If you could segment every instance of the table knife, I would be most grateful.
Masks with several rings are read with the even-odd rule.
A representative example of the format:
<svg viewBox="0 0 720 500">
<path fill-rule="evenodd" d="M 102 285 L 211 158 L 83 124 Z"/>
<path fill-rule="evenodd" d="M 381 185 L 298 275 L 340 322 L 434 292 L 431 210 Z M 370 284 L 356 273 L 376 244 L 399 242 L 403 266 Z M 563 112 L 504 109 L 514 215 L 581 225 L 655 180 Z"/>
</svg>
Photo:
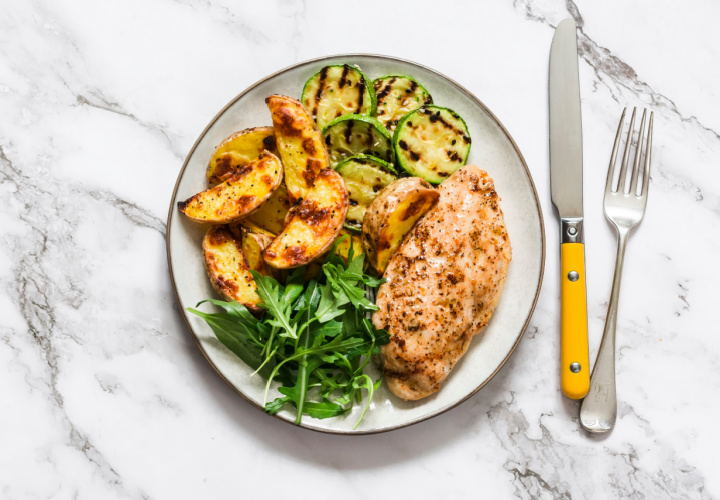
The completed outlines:
<svg viewBox="0 0 720 500">
<path fill-rule="evenodd" d="M 549 74 L 550 158 L 551 197 L 560 219 L 561 321 L 560 331 L 561 345 L 561 388 L 565 396 L 574 399 L 584 398 L 589 389 L 589 367 L 583 224 L 583 176 L 582 133 L 576 26 L 571 18 L 558 23 L 551 46 Z"/>
</svg>

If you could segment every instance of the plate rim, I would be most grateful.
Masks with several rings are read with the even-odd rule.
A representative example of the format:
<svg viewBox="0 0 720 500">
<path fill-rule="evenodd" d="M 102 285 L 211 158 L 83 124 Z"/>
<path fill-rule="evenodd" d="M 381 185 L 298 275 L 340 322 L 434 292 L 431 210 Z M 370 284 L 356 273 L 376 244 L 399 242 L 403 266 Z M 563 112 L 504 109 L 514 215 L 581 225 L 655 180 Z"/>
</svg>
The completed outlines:
<svg viewBox="0 0 720 500">
<path fill-rule="evenodd" d="M 476 96 L 462 85 L 438 71 L 413 61 L 387 55 L 363 53 L 349 53 L 323 56 L 299 62 L 283 68 L 257 81 L 246 88 L 229 101 L 209 122 L 200 134 L 188 152 L 177 177 L 171 196 L 166 225 L 166 257 L 176 305 L 181 306 L 172 264 L 170 238 L 175 201 L 180 182 L 191 158 L 199 144 L 209 130 L 225 112 L 248 92 L 267 81 L 285 72 L 304 66 L 338 58 L 375 58 L 387 61 L 395 61 L 410 65 L 435 74 L 451 83 L 482 108 L 498 125 L 508 139 L 520 159 L 529 180 L 539 218 L 541 241 L 541 257 L 539 278 L 533 302 L 517 339 L 510 350 L 495 370 L 476 388 L 454 403 L 434 412 L 403 423 L 380 429 L 353 430 L 326 429 L 307 426 L 303 423 L 297 425 L 275 414 L 271 416 L 291 425 L 319 433 L 350 436 L 379 434 L 407 427 L 430 419 L 456 408 L 474 395 L 492 380 L 508 361 L 524 336 L 537 305 L 544 278 L 546 254 L 546 240 L 543 211 L 533 178 L 523 155 L 510 133 L 493 112 Z M 207 362 L 221 379 L 235 392 L 254 407 L 265 413 L 263 408 L 250 399 L 223 375 L 207 353 L 189 322 L 186 314 L 181 308 L 179 311 L 188 330 Z"/>
</svg>

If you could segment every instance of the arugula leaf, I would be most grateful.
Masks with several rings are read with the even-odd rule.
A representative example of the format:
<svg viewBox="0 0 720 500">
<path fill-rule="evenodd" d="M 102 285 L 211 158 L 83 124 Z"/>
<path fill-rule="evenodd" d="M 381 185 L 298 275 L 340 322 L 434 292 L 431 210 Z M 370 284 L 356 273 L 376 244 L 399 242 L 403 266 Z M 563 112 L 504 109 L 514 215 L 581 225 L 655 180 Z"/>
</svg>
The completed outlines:
<svg viewBox="0 0 720 500">
<path fill-rule="evenodd" d="M 253 327 L 257 326 L 259 322 L 248 310 L 245 306 L 235 301 L 229 302 L 213 299 L 207 299 L 199 302 L 196 306 L 197 307 L 207 302 L 211 303 L 223 309 L 231 316 L 236 318 L 241 322 Z"/>
<path fill-rule="evenodd" d="M 337 240 L 326 257 L 322 273 L 318 278 L 305 282 L 305 268 L 294 269 L 287 277 L 284 286 L 274 279 L 252 272 L 264 312 L 261 318 L 254 317 L 242 304 L 212 300 L 207 301 L 221 308 L 223 313 L 210 314 L 188 309 L 206 320 L 222 343 L 266 379 L 265 402 L 273 380 L 281 383 L 278 389 L 280 396 L 264 405 L 266 413 L 275 414 L 285 406 L 294 406 L 296 415 L 295 423 L 300 424 L 303 414 L 319 419 L 345 414 L 357 402 L 362 402 L 362 394 L 366 392 L 366 400 L 356 428 L 365 416 L 380 381 L 374 382 L 364 372 L 372 355 L 378 352 L 379 346 L 390 341 L 386 330 L 376 329 L 365 314 L 378 309 L 366 296 L 366 287 L 377 287 L 385 281 L 365 274 L 365 254 L 355 255 L 350 248 L 347 261 L 337 253 L 337 246 L 346 236 Z"/>
<path fill-rule="evenodd" d="M 286 307 L 292 304 L 303 292 L 305 281 L 305 276 L 306 270 L 305 266 L 301 266 L 301 267 L 293 269 L 286 282 L 285 291 L 283 298 L 283 306 Z"/>
<path fill-rule="evenodd" d="M 338 404 L 330 402 L 324 402 L 320 403 L 316 402 L 306 402 L 305 404 L 304 411 L 308 416 L 319 419 L 329 418 L 341 415 L 347 412 L 347 410 Z"/>
<path fill-rule="evenodd" d="M 345 265 L 345 261 L 342 257 L 338 255 L 337 250 L 338 246 L 350 236 L 346 234 L 342 234 L 339 238 L 335 240 L 330 250 L 327 254 L 325 260 L 325 264 Z M 350 245 L 351 251 L 352 249 L 352 245 Z"/>
<path fill-rule="evenodd" d="M 362 280 L 363 283 L 367 286 L 372 288 L 376 288 L 386 282 L 386 278 L 377 278 L 367 275 L 363 275 Z"/>
<path fill-rule="evenodd" d="M 316 357 L 308 359 L 308 355 L 304 354 L 299 359 L 299 366 L 296 384 L 292 387 L 279 387 L 279 392 L 290 398 L 297 408 L 295 424 L 300 424 L 304 408 L 306 404 L 306 398 L 309 386 L 310 374 L 322 364 L 322 360 Z M 309 345 L 311 337 L 311 331 L 307 330 L 302 336 L 302 344 L 307 348 Z"/>
<path fill-rule="evenodd" d="M 342 332 L 345 327 L 343 323 L 331 320 L 315 329 L 314 334 L 317 339 L 331 338 L 336 336 Z"/>
<path fill-rule="evenodd" d="M 351 301 L 346 296 L 342 295 L 336 294 L 331 283 L 328 283 L 320 287 L 321 298 L 317 307 L 316 317 L 320 323 L 324 323 L 332 319 L 342 315 L 346 311 L 341 307 Z"/>
<path fill-rule="evenodd" d="M 249 366 L 254 369 L 261 369 L 257 372 L 266 379 L 274 369 L 275 364 L 273 359 L 267 360 L 262 355 L 263 346 L 246 326 L 240 322 L 229 313 L 207 313 L 191 308 L 187 308 L 188 311 L 204 319 L 211 328 L 219 341 L 229 349 Z"/>
<path fill-rule="evenodd" d="M 283 405 L 292 401 L 292 397 L 287 396 L 277 398 L 271 402 L 266 403 L 264 406 L 264 411 L 271 415 L 273 415 L 281 409 Z"/>
<path fill-rule="evenodd" d="M 361 281 L 363 274 L 363 266 L 365 255 L 361 253 L 357 258 L 349 260 L 349 264 L 346 269 L 342 274 L 343 279 L 356 279 L 353 277 L 357 276 L 357 281 Z"/>
<path fill-rule="evenodd" d="M 327 262 L 323 267 L 328 283 L 332 284 L 334 293 L 338 297 L 344 296 L 344 301 L 351 302 L 354 307 L 363 311 L 373 311 L 378 310 L 378 307 L 366 298 L 364 287 L 358 286 L 358 283 L 362 283 L 364 275 L 346 271 L 342 269 L 342 266 L 337 266 Z M 350 264 L 352 267 L 358 261 L 361 267 L 364 257 L 363 253 Z"/>
<path fill-rule="evenodd" d="M 358 319 L 359 311 L 352 309 L 346 309 L 341 319 L 342 320 L 345 333 L 348 336 L 354 336 L 358 329 Z"/>
<path fill-rule="evenodd" d="M 322 419 L 329 418 L 341 415 L 347 412 L 347 409 L 337 403 L 327 402 L 313 402 L 307 401 L 304 406 L 303 413 L 313 418 Z M 268 414 L 273 415 L 279 411 L 283 405 L 288 404 L 296 406 L 291 397 L 285 396 L 268 403 L 265 406 L 265 410 Z"/>
<path fill-rule="evenodd" d="M 362 318 L 362 324 L 364 329 L 369 336 L 374 339 L 376 345 L 383 345 L 389 343 L 390 339 L 388 332 L 384 329 L 379 329 L 375 328 L 371 321 L 366 318 Z"/>
<path fill-rule="evenodd" d="M 364 418 L 370 406 L 375 389 L 379 387 L 381 380 L 379 380 L 376 385 L 368 375 L 362 374 L 355 378 L 352 383 L 352 387 L 357 390 L 364 389 L 367 391 L 366 403 L 359 419 L 353 429 L 357 428 Z"/>
<path fill-rule="evenodd" d="M 259 306 L 268 310 L 274 318 L 267 321 L 269 324 L 283 328 L 288 336 L 294 339 L 298 339 L 295 326 L 291 324 L 287 305 L 288 300 L 284 295 L 285 290 L 276 280 L 271 277 L 262 275 L 254 270 L 250 270 L 251 273 L 257 286 L 257 292 L 263 302 Z M 295 298 L 302 292 L 302 287 L 298 290 L 296 286 L 292 285 L 292 294 L 296 293 Z"/>
</svg>

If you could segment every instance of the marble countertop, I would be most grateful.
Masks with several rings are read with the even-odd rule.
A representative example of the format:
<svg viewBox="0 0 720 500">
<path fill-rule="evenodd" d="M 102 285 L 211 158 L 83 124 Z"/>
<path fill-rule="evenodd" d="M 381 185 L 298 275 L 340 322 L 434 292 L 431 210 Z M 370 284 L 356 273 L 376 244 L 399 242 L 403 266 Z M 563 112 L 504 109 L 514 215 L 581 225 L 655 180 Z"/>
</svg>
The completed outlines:
<svg viewBox="0 0 720 500">
<path fill-rule="evenodd" d="M 519 0 L 500 2 L 392 2 L 266 1 L 73 2 L 6 2 L 0 20 L 0 371 L 0 498 L 114 499 L 249 498 L 276 493 L 288 498 L 309 498 L 332 492 L 349 499 L 392 494 L 420 498 L 467 497 L 541 499 L 598 498 L 706 499 L 720 496 L 717 458 L 720 375 L 720 333 L 717 321 L 720 239 L 720 73 L 719 4 L 708 0 L 681 2 Z M 266 75 L 300 61 L 324 55 L 355 52 L 387 54 L 419 62 L 458 80 L 488 105 L 513 135 L 533 174 L 545 215 L 547 242 L 545 283 L 531 324 L 513 357 L 489 384 L 464 404 L 432 420 L 385 434 L 360 437 L 331 436 L 300 429 L 264 415 L 237 396 L 208 365 L 185 326 L 174 300 L 165 255 L 165 222 L 170 196 L 185 155 L 210 119 L 237 93 Z M 558 377 L 558 229 L 549 194 L 547 77 L 549 50 L 555 24 L 573 16 L 579 25 L 580 72 L 583 107 L 587 276 L 591 360 L 599 347 L 615 258 L 615 235 L 601 212 L 604 176 L 617 121 L 624 105 L 645 106 L 655 111 L 654 160 L 646 219 L 631 236 L 626 259 L 618 329 L 618 423 L 610 436 L 587 435 L 578 424 L 578 403 L 561 396 Z"/>
</svg>

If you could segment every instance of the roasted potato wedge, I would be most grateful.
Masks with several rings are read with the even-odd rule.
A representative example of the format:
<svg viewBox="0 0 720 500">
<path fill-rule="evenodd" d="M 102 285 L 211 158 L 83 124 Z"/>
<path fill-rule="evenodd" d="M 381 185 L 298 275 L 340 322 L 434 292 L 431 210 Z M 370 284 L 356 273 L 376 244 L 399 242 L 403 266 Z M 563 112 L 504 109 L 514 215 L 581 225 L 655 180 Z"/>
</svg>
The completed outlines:
<svg viewBox="0 0 720 500">
<path fill-rule="evenodd" d="M 236 171 L 244 167 L 266 150 L 278 156 L 274 134 L 274 129 L 270 127 L 257 127 L 243 130 L 232 135 L 221 142 L 216 148 L 207 167 L 206 174 L 209 183 L 213 186 L 222 182 Z"/>
<path fill-rule="evenodd" d="M 380 274 L 384 272 L 391 258 L 400 246 L 405 236 L 415 224 L 436 202 L 439 197 L 439 192 L 429 183 L 423 179 L 416 177 L 409 177 L 400 179 L 387 186 L 373 202 L 368 209 L 363 220 L 362 237 L 364 246 L 368 261 Z"/>
<path fill-rule="evenodd" d="M 245 225 L 244 221 L 243 223 L 229 224 L 228 227 L 235 238 L 241 242 L 241 249 L 248 265 L 250 269 L 267 276 L 272 275 L 272 269 L 267 265 L 262 257 L 262 250 L 270 244 L 274 238 L 273 235 L 252 224 Z"/>
<path fill-rule="evenodd" d="M 273 268 L 266 263 L 262 255 L 262 251 L 275 239 L 276 235 L 267 231 L 253 223 L 243 219 L 241 222 L 227 225 L 236 237 L 241 239 L 242 245 L 242 250 L 250 269 L 258 272 L 266 276 L 271 276 L 282 283 L 284 283 L 287 277 L 287 271 Z"/>
<path fill-rule="evenodd" d="M 338 238 L 347 235 L 347 237 L 337 246 L 337 254 L 343 258 L 347 262 L 349 257 L 349 253 L 351 248 L 353 249 L 353 259 L 364 252 L 361 235 L 357 234 L 353 234 L 348 231 L 343 229 L 338 236 Z"/>
<path fill-rule="evenodd" d="M 264 229 L 260 226 L 246 219 L 242 219 L 240 222 L 231 224 L 229 225 L 236 234 L 242 234 L 243 230 L 246 230 L 257 235 L 265 237 L 268 241 L 263 247 L 268 245 L 276 236 L 276 235 Z"/>
<path fill-rule="evenodd" d="M 262 301 L 256 292 L 257 287 L 250 272 L 251 267 L 248 262 L 243 251 L 242 233 L 238 238 L 238 233 L 226 225 L 211 227 L 205 235 L 202 245 L 204 259 L 206 270 L 213 287 L 224 300 L 234 300 L 246 306 L 250 310 L 256 313 L 260 311 L 258 304 Z"/>
<path fill-rule="evenodd" d="M 348 208 L 349 198 L 343 179 L 338 173 L 330 169 L 324 169 L 317 174 L 312 188 L 307 191 L 302 201 L 292 207 L 289 212 L 283 230 L 271 244 L 262 252 L 267 263 L 277 269 L 295 268 L 308 263 L 323 254 L 333 242 L 342 228 Z"/>
<path fill-rule="evenodd" d="M 272 270 L 263 259 L 262 255 L 262 251 L 272 242 L 273 238 L 263 234 L 256 233 L 246 230 L 243 235 L 242 242 L 242 250 L 250 269 L 255 271 L 265 276 L 269 276 L 273 274 Z"/>
<path fill-rule="evenodd" d="M 285 171 L 285 181 L 291 202 L 294 203 L 300 199 L 311 189 L 318 174 L 329 166 L 329 157 L 319 130 L 309 113 L 298 100 L 283 95 L 271 95 L 265 101 L 271 113 L 277 146 Z"/>
<path fill-rule="evenodd" d="M 266 151 L 246 166 L 235 172 L 219 185 L 197 194 L 185 201 L 178 203 L 179 209 L 191 219 L 197 222 L 220 224 L 233 222 L 246 216 L 256 210 L 268 199 L 281 183 L 283 176 L 283 170 L 278 157 Z"/>
<path fill-rule="evenodd" d="M 349 257 L 349 253 L 351 246 L 353 249 L 353 259 L 364 252 L 361 235 L 353 234 L 343 228 L 338 235 L 336 240 L 343 236 L 348 236 L 337 246 L 337 254 L 343 258 L 347 262 Z M 309 263 L 306 270 L 305 278 L 307 281 L 320 275 L 326 257 L 328 252 Z"/>
<path fill-rule="evenodd" d="M 258 232 L 257 228 L 264 230 L 270 233 L 274 236 L 281 232 L 288 212 L 292 205 L 289 200 L 287 189 L 284 183 L 277 188 L 266 202 L 261 205 L 259 209 L 242 219 L 242 223 L 248 227 L 252 224 L 257 227 L 252 231 Z"/>
</svg>

